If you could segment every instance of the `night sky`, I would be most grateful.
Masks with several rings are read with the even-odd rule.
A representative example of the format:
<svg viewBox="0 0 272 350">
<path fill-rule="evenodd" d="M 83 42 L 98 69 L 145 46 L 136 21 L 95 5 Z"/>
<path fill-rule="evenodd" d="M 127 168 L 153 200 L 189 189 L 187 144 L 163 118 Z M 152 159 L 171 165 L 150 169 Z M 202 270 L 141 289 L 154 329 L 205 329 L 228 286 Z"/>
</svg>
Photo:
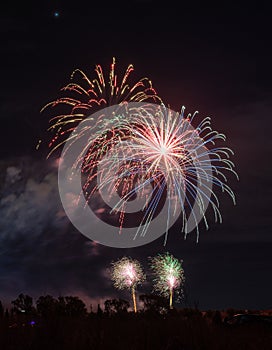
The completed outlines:
<svg viewBox="0 0 272 350">
<path fill-rule="evenodd" d="M 271 255 L 272 242 L 271 221 L 272 192 L 271 179 L 272 140 L 271 136 L 272 116 L 272 71 L 271 67 L 272 57 L 270 11 L 258 2 L 223 6 L 220 2 L 214 7 L 203 1 L 200 7 L 197 2 L 181 2 L 180 10 L 172 0 L 159 4 L 155 1 L 143 1 L 86 2 L 79 0 L 70 5 L 68 1 L 38 1 L 32 6 L 24 2 L 17 6 L 13 3 L 2 8 L 0 16 L 1 46 L 1 79 L 0 112 L 1 123 L 0 158 L 0 300 L 9 303 L 21 292 L 29 294 L 35 298 L 42 294 L 63 295 L 77 295 L 93 305 L 117 295 L 129 298 L 129 294 L 116 292 L 108 279 L 107 270 L 111 261 L 126 255 L 139 259 L 145 265 L 147 257 L 166 250 L 183 260 L 186 280 L 185 288 L 191 307 L 197 303 L 201 309 L 234 307 L 252 309 L 271 309 L 272 282 L 271 277 L 272 260 Z M 198 110 L 200 117 L 211 116 L 213 128 L 227 135 L 227 146 L 235 151 L 234 160 L 240 179 L 238 183 L 231 175 L 229 181 L 237 196 L 237 205 L 233 206 L 229 196 L 218 193 L 224 223 L 215 223 L 210 219 L 210 230 L 201 229 L 199 244 L 193 232 L 185 241 L 176 226 L 172 227 L 167 245 L 163 247 L 163 238 L 141 247 L 130 249 L 117 249 L 98 245 L 84 237 L 70 224 L 61 207 L 57 185 L 57 167 L 54 159 L 46 160 L 45 150 L 35 150 L 38 139 L 44 137 L 49 115 L 40 114 L 40 109 L 48 102 L 60 96 L 59 90 L 69 82 L 70 75 L 75 68 L 81 69 L 93 78 L 95 64 L 100 64 L 107 70 L 114 55 L 120 75 L 131 62 L 134 66 L 133 80 L 148 75 L 158 93 L 171 108 L 178 110 L 184 105 L 188 113 Z M 151 286 L 147 283 L 140 288 L 139 293 L 150 292 Z"/>
</svg>

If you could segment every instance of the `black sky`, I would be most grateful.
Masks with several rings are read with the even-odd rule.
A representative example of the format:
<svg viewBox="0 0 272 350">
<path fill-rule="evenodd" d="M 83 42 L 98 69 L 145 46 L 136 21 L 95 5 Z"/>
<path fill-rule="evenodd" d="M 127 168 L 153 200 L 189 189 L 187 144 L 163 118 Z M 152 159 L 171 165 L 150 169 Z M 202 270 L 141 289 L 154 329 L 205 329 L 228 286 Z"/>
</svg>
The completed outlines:
<svg viewBox="0 0 272 350">
<path fill-rule="evenodd" d="M 272 154 L 271 125 L 272 50 L 269 8 L 253 2 L 211 6 L 207 3 L 181 2 L 180 8 L 173 0 L 159 4 L 155 1 L 79 2 L 53 1 L 5 5 L 0 13 L 1 53 L 1 80 L 0 113 L 2 129 L 0 141 L 1 170 L 0 177 L 0 231 L 1 235 L 0 256 L 0 299 L 8 301 L 23 291 L 35 296 L 43 293 L 62 294 L 73 293 L 95 301 L 114 295 L 114 291 L 106 277 L 106 270 L 111 260 L 128 254 L 144 262 L 148 256 L 166 250 L 183 259 L 189 296 L 192 304 L 197 300 L 202 308 L 224 307 L 271 308 L 271 250 L 272 246 L 271 217 L 271 158 Z M 202 230 L 198 245 L 193 234 L 185 242 L 173 227 L 167 247 L 163 247 L 162 239 L 140 248 L 125 250 L 97 246 L 77 232 L 61 214 L 54 164 L 45 160 L 44 154 L 35 151 L 36 142 L 44 133 L 48 120 L 39 111 L 44 104 L 59 96 L 59 89 L 68 83 L 71 72 L 79 67 L 92 77 L 95 64 L 100 64 L 107 69 L 114 55 L 121 74 L 129 63 L 134 63 L 134 79 L 149 76 L 160 96 L 175 110 L 185 104 L 187 112 L 199 111 L 200 117 L 211 116 L 213 128 L 227 134 L 227 145 L 236 152 L 233 158 L 241 181 L 229 180 L 237 195 L 237 206 L 233 206 L 228 196 L 220 195 L 223 225 L 211 223 L 210 231 Z M 141 291 L 150 290 L 147 284 Z M 59 17 L 53 16 L 57 10 Z"/>
</svg>

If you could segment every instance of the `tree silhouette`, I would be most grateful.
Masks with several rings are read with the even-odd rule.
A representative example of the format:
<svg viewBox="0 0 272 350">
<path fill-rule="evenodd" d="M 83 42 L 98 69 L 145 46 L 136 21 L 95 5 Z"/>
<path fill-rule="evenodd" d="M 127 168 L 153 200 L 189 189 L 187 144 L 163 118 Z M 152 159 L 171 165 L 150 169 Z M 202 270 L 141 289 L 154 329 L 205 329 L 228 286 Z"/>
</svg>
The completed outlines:
<svg viewBox="0 0 272 350">
<path fill-rule="evenodd" d="M 37 301 L 36 304 L 38 313 L 42 316 L 42 317 L 47 318 L 51 317 L 55 315 L 57 310 L 57 300 L 50 295 L 45 295 L 47 296 L 40 296 Z"/>
<path fill-rule="evenodd" d="M 56 306 L 56 310 L 58 315 L 62 316 L 79 317 L 83 317 L 87 315 L 87 309 L 85 304 L 79 297 L 73 296 L 66 296 L 64 297 L 60 296 L 57 301 Z"/>
<path fill-rule="evenodd" d="M 22 313 L 26 314 L 30 314 L 34 312 L 35 310 L 33 306 L 33 298 L 28 295 L 24 295 L 22 292 L 17 298 L 11 302 L 13 305 L 13 310 L 18 314 Z"/>
<path fill-rule="evenodd" d="M 0 302 L 0 318 L 2 319 L 4 316 L 4 308 L 1 301 Z"/>
<path fill-rule="evenodd" d="M 75 317 L 81 317 L 86 316 L 87 312 L 87 309 L 85 304 L 79 297 L 73 296 L 67 296 L 66 298 L 65 296 L 66 306 L 66 313 L 68 316 Z"/>
<path fill-rule="evenodd" d="M 144 304 L 144 310 L 147 311 L 157 312 L 161 312 L 164 310 L 169 308 L 167 299 L 164 297 L 159 295 L 151 294 L 143 294 L 139 296 L 139 298 Z"/>
<path fill-rule="evenodd" d="M 129 303 L 127 300 L 121 299 L 109 299 L 104 302 L 104 306 L 105 312 L 106 313 L 110 315 L 115 313 L 122 314 L 126 313 L 129 307 Z"/>
<path fill-rule="evenodd" d="M 96 316 L 98 317 L 102 317 L 103 313 L 102 309 L 101 308 L 99 302 L 97 306 L 97 311 Z"/>
</svg>

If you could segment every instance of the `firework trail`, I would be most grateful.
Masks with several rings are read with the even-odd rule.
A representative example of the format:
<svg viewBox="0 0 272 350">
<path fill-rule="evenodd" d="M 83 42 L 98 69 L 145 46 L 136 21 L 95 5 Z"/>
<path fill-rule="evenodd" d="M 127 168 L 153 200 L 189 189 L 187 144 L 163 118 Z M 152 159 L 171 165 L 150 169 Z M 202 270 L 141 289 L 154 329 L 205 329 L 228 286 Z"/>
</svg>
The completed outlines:
<svg viewBox="0 0 272 350">
<path fill-rule="evenodd" d="M 94 79 L 90 79 L 82 70 L 78 69 L 74 70 L 71 76 L 72 81 L 60 90 L 66 92 L 69 96 L 62 97 L 48 103 L 42 108 L 41 112 L 51 107 L 55 108 L 60 106 L 62 113 L 51 118 L 49 122 L 50 125 L 48 129 L 53 135 L 49 144 L 50 151 L 48 157 L 57 149 L 65 143 L 78 124 L 95 112 L 108 106 L 115 105 L 125 101 L 130 102 L 138 102 L 147 101 L 155 103 L 162 101 L 153 87 L 150 79 L 146 77 L 142 78 L 135 83 L 130 84 L 130 77 L 134 69 L 133 65 L 129 64 L 123 76 L 119 81 L 116 71 L 116 62 L 114 57 L 109 69 L 109 77 L 105 77 L 101 64 L 95 66 L 95 75 Z M 63 115 L 63 110 L 69 111 Z M 39 147 L 41 140 L 37 146 Z"/>
<path fill-rule="evenodd" d="M 173 296 L 175 291 L 180 292 L 181 287 L 185 280 L 184 276 L 184 272 L 182 266 L 182 260 L 179 260 L 172 255 L 168 253 L 162 254 L 158 254 L 157 256 L 150 258 L 150 263 L 154 276 L 154 281 L 153 279 L 154 287 L 154 291 L 158 292 L 161 296 L 169 297 L 169 305 L 171 309 L 173 306 Z"/>
<path fill-rule="evenodd" d="M 115 287 L 120 290 L 127 289 L 131 291 L 133 300 L 134 312 L 137 312 L 136 294 L 136 287 L 144 281 L 146 277 L 143 272 L 142 268 L 140 264 L 137 260 L 132 259 L 128 257 L 124 257 L 112 263 L 111 278 Z"/>
</svg>

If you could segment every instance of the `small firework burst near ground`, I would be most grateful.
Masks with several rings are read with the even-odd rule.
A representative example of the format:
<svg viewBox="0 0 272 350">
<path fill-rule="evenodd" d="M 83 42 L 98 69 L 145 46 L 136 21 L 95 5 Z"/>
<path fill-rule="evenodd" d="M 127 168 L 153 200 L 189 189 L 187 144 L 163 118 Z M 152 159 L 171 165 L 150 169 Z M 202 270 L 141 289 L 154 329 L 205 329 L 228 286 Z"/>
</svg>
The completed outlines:
<svg viewBox="0 0 272 350">
<path fill-rule="evenodd" d="M 172 255 L 168 253 L 158 255 L 150 258 L 150 265 L 154 276 L 153 283 L 154 291 L 165 297 L 169 297 L 169 305 L 171 309 L 173 306 L 173 299 L 174 293 L 179 294 L 181 291 L 182 286 L 185 280 L 184 273 L 182 266 L 182 260 L 179 260 Z"/>
<path fill-rule="evenodd" d="M 131 291 L 132 295 L 133 302 L 134 312 L 137 312 L 136 293 L 136 287 L 144 281 L 146 277 L 140 264 L 137 260 L 128 257 L 124 257 L 112 263 L 111 270 L 111 278 L 113 282 L 115 288 L 121 290 L 126 289 Z"/>
</svg>

